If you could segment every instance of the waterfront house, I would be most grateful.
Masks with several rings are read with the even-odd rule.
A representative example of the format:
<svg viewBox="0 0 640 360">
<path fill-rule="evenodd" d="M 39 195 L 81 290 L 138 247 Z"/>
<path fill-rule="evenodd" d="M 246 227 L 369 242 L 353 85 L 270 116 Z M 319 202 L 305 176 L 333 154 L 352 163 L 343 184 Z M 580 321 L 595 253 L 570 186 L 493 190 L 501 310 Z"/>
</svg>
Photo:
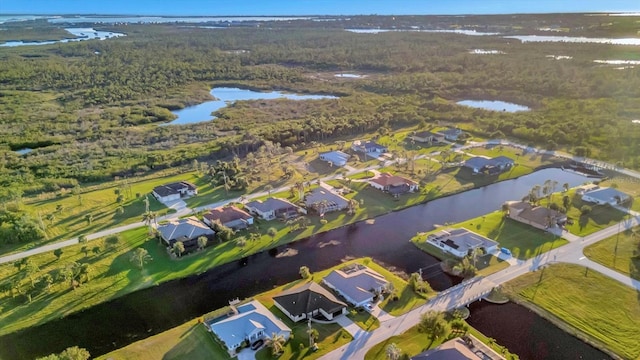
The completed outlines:
<svg viewBox="0 0 640 360">
<path fill-rule="evenodd" d="M 514 220 L 534 227 L 543 230 L 545 230 L 551 227 L 562 226 L 567 222 L 567 216 L 564 214 L 546 207 L 540 206 L 535 206 L 525 201 L 510 201 L 506 203 L 508 208 L 508 217 Z"/>
<path fill-rule="evenodd" d="M 264 306 L 260 302 L 253 300 L 252 302 L 237 306 L 231 306 L 231 311 L 228 315 L 205 321 L 205 325 L 222 345 L 227 349 L 232 357 L 235 356 L 236 350 L 244 344 L 250 345 L 259 340 L 263 340 L 272 336 L 273 333 L 283 336 L 286 342 L 289 338 L 292 330 L 287 326 Z"/>
<path fill-rule="evenodd" d="M 417 142 L 431 144 L 444 142 L 445 136 L 439 133 L 435 133 L 428 131 L 421 131 L 423 132 L 418 132 L 407 137 Z"/>
<path fill-rule="evenodd" d="M 197 239 L 201 236 L 205 236 L 209 241 L 214 239 L 215 232 L 206 225 L 194 217 L 188 217 L 190 218 L 172 220 L 165 224 L 162 224 L 157 227 L 157 230 L 162 242 L 168 247 L 172 247 L 177 241 L 181 241 L 184 245 L 187 253 L 197 247 Z"/>
<path fill-rule="evenodd" d="M 320 318 L 324 320 L 332 320 L 336 317 L 346 313 L 347 309 L 347 305 L 338 299 L 326 289 L 314 282 L 308 282 L 302 286 L 284 291 L 273 298 L 275 305 L 294 322 L 297 322 L 305 319 L 314 318 Z"/>
<path fill-rule="evenodd" d="M 225 206 L 212 209 L 203 215 L 203 222 L 213 228 L 214 223 L 218 223 L 234 230 L 239 230 L 244 229 L 253 224 L 253 217 L 249 213 L 234 206 Z"/>
<path fill-rule="evenodd" d="M 613 188 L 609 187 L 599 188 L 584 192 L 582 196 L 582 200 L 586 202 L 594 203 L 599 205 L 603 205 L 607 204 L 612 206 L 621 204 L 630 200 L 631 196 L 625 193 Z"/>
<path fill-rule="evenodd" d="M 493 158 L 489 158 L 483 157 L 477 156 L 479 157 L 473 157 L 469 159 L 464 162 L 463 166 L 470 169 L 474 174 L 484 173 L 491 174 L 496 174 L 504 171 L 509 169 L 514 166 L 515 163 L 514 160 L 505 156 L 500 156 Z"/>
<path fill-rule="evenodd" d="M 368 141 L 362 140 L 356 140 L 351 144 L 351 149 L 356 152 L 359 152 L 371 155 L 376 157 L 380 154 L 384 153 L 388 151 L 387 147 L 376 143 L 376 142 L 369 140 Z"/>
<path fill-rule="evenodd" d="M 197 189 L 195 185 L 191 183 L 184 181 L 179 182 L 171 183 L 158 186 L 153 189 L 152 194 L 157 200 L 163 203 L 178 200 L 183 197 L 192 196 L 197 194 Z"/>
<path fill-rule="evenodd" d="M 478 248 L 482 249 L 485 253 L 492 253 L 498 250 L 498 243 L 495 241 L 463 228 L 455 228 L 453 229 L 445 229 L 428 235 L 426 241 L 442 250 L 459 258 L 462 258 L 470 254 L 474 249 Z"/>
<path fill-rule="evenodd" d="M 389 287 L 389 282 L 380 274 L 360 264 L 355 264 L 343 268 L 339 270 L 334 270 L 322 280 L 325 285 L 332 289 L 341 296 L 348 302 L 354 306 L 364 306 L 365 304 L 372 303 L 375 295 L 380 294 Z"/>
<path fill-rule="evenodd" d="M 320 153 L 319 158 L 324 161 L 325 161 L 334 166 L 342 167 L 346 165 L 350 155 L 347 154 L 341 151 L 332 151 L 328 152 Z"/>
<path fill-rule="evenodd" d="M 349 200 L 345 198 L 328 185 L 322 183 L 320 186 L 305 194 L 304 202 L 307 209 L 312 209 L 322 216 L 323 215 L 328 212 L 344 210 L 349 206 Z"/>
<path fill-rule="evenodd" d="M 246 203 L 245 208 L 251 213 L 260 217 L 265 220 L 272 220 L 277 218 L 286 219 L 296 217 L 300 214 L 306 214 L 306 210 L 284 199 L 271 197 L 264 201 L 258 200 Z"/>
<path fill-rule="evenodd" d="M 392 175 L 388 173 L 383 173 L 378 176 L 368 181 L 372 187 L 382 191 L 387 192 L 393 195 L 397 195 L 406 193 L 410 192 L 414 192 L 418 190 L 418 183 L 400 176 Z"/>
</svg>

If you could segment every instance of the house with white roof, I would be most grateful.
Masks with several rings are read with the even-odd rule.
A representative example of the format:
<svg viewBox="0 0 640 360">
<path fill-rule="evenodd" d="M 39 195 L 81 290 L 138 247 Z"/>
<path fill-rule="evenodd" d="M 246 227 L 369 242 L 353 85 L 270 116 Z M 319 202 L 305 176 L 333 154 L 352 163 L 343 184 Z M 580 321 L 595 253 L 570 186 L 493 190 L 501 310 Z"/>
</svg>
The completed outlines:
<svg viewBox="0 0 640 360">
<path fill-rule="evenodd" d="M 288 218 L 296 217 L 300 214 L 306 214 L 306 210 L 284 199 L 272 197 L 264 201 L 260 200 L 252 201 L 245 204 L 245 209 L 267 221 L 279 218 L 290 219 Z"/>
<path fill-rule="evenodd" d="M 376 156 L 383 153 L 387 152 L 388 148 L 373 141 L 369 140 L 368 141 L 362 140 L 354 140 L 351 146 L 351 149 L 356 152 L 359 152 L 372 155 L 372 156 Z"/>
<path fill-rule="evenodd" d="M 474 249 L 478 248 L 483 249 L 485 253 L 491 253 L 497 251 L 498 247 L 498 243 L 495 241 L 463 228 L 457 228 L 453 229 L 447 229 L 428 235 L 426 241 L 431 244 L 459 258 L 462 258 L 470 254 Z"/>
<path fill-rule="evenodd" d="M 389 286 L 389 282 L 380 274 L 360 264 L 355 264 L 338 270 L 334 270 L 322 280 L 325 285 L 332 289 L 341 296 L 348 302 L 354 306 L 364 306 L 365 304 L 372 303 L 375 295 L 380 293 Z"/>
<path fill-rule="evenodd" d="M 616 189 L 609 187 L 604 188 L 599 188 L 584 192 L 582 196 L 582 200 L 586 202 L 594 203 L 599 205 L 603 205 L 607 204 L 612 205 L 618 205 L 622 203 L 626 202 L 631 199 L 631 196 L 627 194 Z"/>
<path fill-rule="evenodd" d="M 326 152 L 319 154 L 320 159 L 329 163 L 333 166 L 337 166 L 342 167 L 346 165 L 350 155 L 347 154 L 341 151 L 332 151 Z"/>
<path fill-rule="evenodd" d="M 339 194 L 332 188 L 323 183 L 318 187 L 305 194 L 304 202 L 307 209 L 312 209 L 321 216 L 328 212 L 344 210 L 349 206 L 349 200 Z"/>
<path fill-rule="evenodd" d="M 289 339 L 292 330 L 287 326 L 264 306 L 259 302 L 254 300 L 246 304 L 231 307 L 232 311 L 228 316 L 205 321 L 205 326 L 214 334 L 216 338 L 229 352 L 233 358 L 237 349 L 244 344 L 250 345 L 259 340 L 271 337 L 273 333 L 283 336 L 285 340 Z"/>
</svg>

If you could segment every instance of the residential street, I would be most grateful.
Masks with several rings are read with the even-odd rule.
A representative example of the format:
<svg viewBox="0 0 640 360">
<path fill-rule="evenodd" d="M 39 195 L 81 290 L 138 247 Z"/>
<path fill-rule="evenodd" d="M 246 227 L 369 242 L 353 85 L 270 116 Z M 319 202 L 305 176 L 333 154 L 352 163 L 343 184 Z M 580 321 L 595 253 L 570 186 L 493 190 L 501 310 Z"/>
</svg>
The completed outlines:
<svg viewBox="0 0 640 360">
<path fill-rule="evenodd" d="M 421 313 L 431 310 L 440 311 L 447 311 L 467 304 L 483 296 L 489 292 L 496 286 L 518 277 L 528 272 L 536 270 L 542 266 L 556 262 L 567 262 L 576 263 L 602 273 L 640 291 L 640 282 L 586 259 L 583 254 L 583 249 L 587 246 L 640 224 L 640 217 L 636 216 L 620 225 L 615 225 L 583 238 L 576 238 L 568 244 L 525 261 L 509 258 L 510 267 L 484 278 L 476 278 L 440 293 L 424 305 L 401 316 L 387 320 L 381 320 L 381 327 L 371 332 L 360 331 L 355 333 L 353 341 L 325 355 L 319 359 L 332 360 L 336 359 L 355 360 L 364 359 L 365 354 L 374 346 L 392 336 L 401 334 L 419 323 Z"/>
</svg>

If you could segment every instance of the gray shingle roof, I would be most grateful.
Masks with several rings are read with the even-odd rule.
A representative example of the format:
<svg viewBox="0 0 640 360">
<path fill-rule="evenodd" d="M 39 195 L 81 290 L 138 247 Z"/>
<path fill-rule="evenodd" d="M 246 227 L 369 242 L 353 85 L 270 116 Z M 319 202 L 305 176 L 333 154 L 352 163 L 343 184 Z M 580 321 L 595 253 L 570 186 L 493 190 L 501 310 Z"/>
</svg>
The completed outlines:
<svg viewBox="0 0 640 360">
<path fill-rule="evenodd" d="M 156 228 L 164 240 L 169 243 L 197 238 L 201 236 L 212 236 L 216 233 L 205 224 L 193 217 L 184 219 L 174 220 L 166 224 L 160 225 Z"/>
<path fill-rule="evenodd" d="M 334 313 L 345 307 L 346 304 L 337 299 L 333 294 L 321 286 L 314 282 L 309 282 L 304 285 L 296 288 L 285 291 L 272 299 L 279 304 L 293 316 L 297 316 L 301 314 L 306 314 L 318 309 L 322 309 L 328 313 Z"/>
<path fill-rule="evenodd" d="M 335 270 L 325 277 L 323 280 L 344 294 L 356 303 L 360 303 L 372 297 L 373 295 L 372 290 L 388 285 L 389 283 L 382 275 L 364 266 L 355 268 L 342 270 Z"/>
<path fill-rule="evenodd" d="M 264 201 L 258 200 L 246 203 L 244 207 L 252 208 L 256 209 L 262 212 L 273 211 L 281 209 L 286 209 L 292 207 L 297 207 L 290 202 L 283 199 L 277 198 L 269 198 Z"/>
</svg>

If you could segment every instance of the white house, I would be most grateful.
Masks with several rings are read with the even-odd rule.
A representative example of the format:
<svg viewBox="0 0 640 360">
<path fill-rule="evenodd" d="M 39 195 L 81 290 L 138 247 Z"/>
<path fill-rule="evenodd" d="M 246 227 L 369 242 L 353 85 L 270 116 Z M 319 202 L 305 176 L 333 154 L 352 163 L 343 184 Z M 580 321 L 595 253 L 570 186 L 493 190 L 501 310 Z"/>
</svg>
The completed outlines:
<svg viewBox="0 0 640 360">
<path fill-rule="evenodd" d="M 269 198 L 264 201 L 258 200 L 246 203 L 245 208 L 250 212 L 260 217 L 265 220 L 272 220 L 278 218 L 282 218 L 286 219 L 298 216 L 300 214 L 306 214 L 306 210 L 284 199 L 276 198 Z"/>
<path fill-rule="evenodd" d="M 334 270 L 322 280 L 324 284 L 335 291 L 350 303 L 356 307 L 363 306 L 368 303 L 372 303 L 375 295 L 379 294 L 389 286 L 389 282 L 380 274 L 360 264 L 356 264 L 338 270 Z"/>
<path fill-rule="evenodd" d="M 623 203 L 627 201 L 631 198 L 628 194 L 624 193 L 613 188 L 607 187 L 609 188 L 598 188 L 593 190 L 587 191 L 582 195 L 582 200 L 586 202 L 594 203 L 599 205 L 603 205 L 607 204 L 612 205 L 617 205 Z"/>
<path fill-rule="evenodd" d="M 258 301 L 254 300 L 250 302 L 236 307 L 232 306 L 232 311 L 230 315 L 226 317 L 213 319 L 209 321 L 205 321 L 205 325 L 227 349 L 232 357 L 235 356 L 235 352 L 245 341 L 251 344 L 259 340 L 271 337 L 273 333 L 283 336 L 285 340 L 289 339 L 292 330 L 286 325 Z"/>
<path fill-rule="evenodd" d="M 328 212 L 344 210 L 349 206 L 349 200 L 339 194 L 329 186 L 323 183 L 320 186 L 314 189 L 309 193 L 305 194 L 304 203 L 307 208 L 315 210 L 318 214 L 323 215 Z"/>
<path fill-rule="evenodd" d="M 388 151 L 387 147 L 376 143 L 373 141 L 356 140 L 351 144 L 351 149 L 354 151 L 363 153 L 368 154 L 380 154 L 384 153 Z"/>
<path fill-rule="evenodd" d="M 319 156 L 320 159 L 329 163 L 335 166 L 341 167 L 346 165 L 350 155 L 347 154 L 341 151 L 332 151 L 330 152 L 321 153 Z"/>
<path fill-rule="evenodd" d="M 427 242 L 457 257 L 461 258 L 467 256 L 476 248 L 481 248 L 486 253 L 492 253 L 498 250 L 498 243 L 495 241 L 468 230 L 463 228 L 456 228 L 443 230 L 427 236 Z"/>
<path fill-rule="evenodd" d="M 165 203 L 169 201 L 173 201 L 178 200 L 183 197 L 192 196 L 197 194 L 197 189 L 195 185 L 191 183 L 184 181 L 179 182 L 171 183 L 155 187 L 152 192 L 152 194 L 159 202 Z"/>
</svg>

